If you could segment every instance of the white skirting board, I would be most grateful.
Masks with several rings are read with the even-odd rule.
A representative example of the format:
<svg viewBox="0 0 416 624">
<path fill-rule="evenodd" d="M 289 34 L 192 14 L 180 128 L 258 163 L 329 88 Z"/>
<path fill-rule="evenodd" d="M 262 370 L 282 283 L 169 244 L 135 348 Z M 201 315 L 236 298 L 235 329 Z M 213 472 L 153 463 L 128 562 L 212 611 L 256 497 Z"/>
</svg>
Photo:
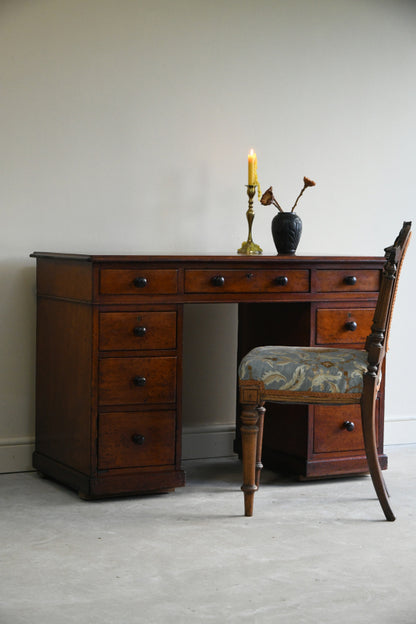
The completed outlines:
<svg viewBox="0 0 416 624">
<path fill-rule="evenodd" d="M 229 457 L 234 455 L 233 448 L 233 444 L 235 437 L 235 427 L 231 425 L 216 425 L 218 426 L 194 427 L 188 427 L 183 429 L 182 444 L 182 456 L 183 460 L 222 457 Z"/>
<path fill-rule="evenodd" d="M 183 431 L 182 444 L 182 456 L 184 460 L 195 459 L 204 459 L 220 457 L 229 457 L 234 455 L 233 446 L 235 435 L 234 425 L 213 425 L 202 427 L 185 427 Z M 32 454 L 34 450 L 34 437 L 21 437 L 19 438 L 6 438 L 0 439 L 0 473 L 32 471 Z M 386 446 L 398 444 L 416 444 L 416 415 L 397 415 L 385 418 L 385 429 L 384 442 Z"/>
<path fill-rule="evenodd" d="M 0 439 L 0 473 L 20 472 L 24 472 L 33 470 L 32 463 L 32 454 L 34 450 L 34 445 L 35 441 L 33 437 L 20 437 L 18 438 L 6 438 Z"/>
<path fill-rule="evenodd" d="M 408 444 L 412 444 L 416 443 L 416 415 L 412 414 L 408 415 L 398 415 L 385 417 L 384 430 L 384 445 Z"/>
</svg>

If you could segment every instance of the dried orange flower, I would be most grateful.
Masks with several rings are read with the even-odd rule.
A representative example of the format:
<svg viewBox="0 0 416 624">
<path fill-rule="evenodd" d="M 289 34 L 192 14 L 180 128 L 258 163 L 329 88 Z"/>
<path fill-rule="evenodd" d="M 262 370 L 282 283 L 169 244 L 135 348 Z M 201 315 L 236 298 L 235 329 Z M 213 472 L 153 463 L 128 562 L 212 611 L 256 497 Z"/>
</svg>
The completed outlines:
<svg viewBox="0 0 416 624">
<path fill-rule="evenodd" d="M 273 196 L 272 187 L 269 187 L 263 194 L 260 200 L 260 202 L 264 205 L 269 205 L 271 204 L 273 200 Z"/>
<path fill-rule="evenodd" d="M 272 187 L 269 187 L 262 196 L 260 200 L 260 202 L 264 205 L 268 205 L 272 204 L 279 209 L 279 211 L 283 212 L 283 211 L 274 197 Z"/>
</svg>

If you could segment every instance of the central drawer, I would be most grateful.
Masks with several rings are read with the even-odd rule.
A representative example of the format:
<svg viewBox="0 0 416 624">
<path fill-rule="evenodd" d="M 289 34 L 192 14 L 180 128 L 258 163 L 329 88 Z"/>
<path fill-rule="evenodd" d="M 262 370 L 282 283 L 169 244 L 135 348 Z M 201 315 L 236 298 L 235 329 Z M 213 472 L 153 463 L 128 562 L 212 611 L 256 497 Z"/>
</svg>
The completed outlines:
<svg viewBox="0 0 416 624">
<path fill-rule="evenodd" d="M 156 411 L 139 413 L 130 412 L 124 413 L 102 413 L 99 417 L 98 446 L 98 469 L 124 468 L 143 466 L 156 466 L 173 464 L 175 459 L 175 411 Z"/>
<path fill-rule="evenodd" d="M 137 350 L 176 349 L 176 328 L 177 316 L 175 311 L 146 312 L 139 311 L 135 312 L 100 312 L 100 330 L 99 347 L 101 351 L 122 350 Z"/>
<path fill-rule="evenodd" d="M 102 358 L 99 365 L 99 400 L 100 404 L 112 405 L 152 403 L 174 403 L 176 399 L 176 377 L 177 357 L 140 357 L 114 358 Z"/>
<path fill-rule="evenodd" d="M 190 269 L 185 271 L 185 293 L 253 293 L 276 292 L 309 292 L 309 270 L 280 269 L 270 270 L 217 270 L 196 270 Z"/>
</svg>

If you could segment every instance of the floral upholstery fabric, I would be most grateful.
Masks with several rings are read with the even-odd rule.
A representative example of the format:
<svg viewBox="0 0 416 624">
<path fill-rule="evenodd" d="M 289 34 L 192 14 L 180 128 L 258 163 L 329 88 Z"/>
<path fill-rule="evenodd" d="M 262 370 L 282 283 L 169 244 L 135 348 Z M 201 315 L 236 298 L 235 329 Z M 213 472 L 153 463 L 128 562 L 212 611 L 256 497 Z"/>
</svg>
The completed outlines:
<svg viewBox="0 0 416 624">
<path fill-rule="evenodd" d="M 363 375 L 367 369 L 367 352 L 362 350 L 312 347 L 263 346 L 255 348 L 243 358 L 239 368 L 239 374 L 240 380 L 255 380 L 263 382 L 265 390 L 289 392 L 335 393 L 339 394 L 350 393 L 356 394 L 362 392 L 363 382 Z"/>
</svg>

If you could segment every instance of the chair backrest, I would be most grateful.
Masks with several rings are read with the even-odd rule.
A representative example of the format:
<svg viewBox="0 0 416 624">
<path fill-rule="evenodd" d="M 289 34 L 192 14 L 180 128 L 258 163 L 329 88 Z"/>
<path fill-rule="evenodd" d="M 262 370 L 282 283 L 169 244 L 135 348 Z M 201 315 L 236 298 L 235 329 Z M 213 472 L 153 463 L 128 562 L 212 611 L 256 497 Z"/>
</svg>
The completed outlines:
<svg viewBox="0 0 416 624">
<path fill-rule="evenodd" d="M 393 308 L 395 300 L 398 282 L 403 259 L 411 236 L 411 222 L 404 222 L 402 227 L 393 245 L 385 249 L 385 257 L 386 261 L 382 273 L 380 290 L 376 306 L 370 335 L 367 338 L 365 348 L 368 353 L 368 372 L 372 375 L 377 375 L 386 352 Z"/>
</svg>

